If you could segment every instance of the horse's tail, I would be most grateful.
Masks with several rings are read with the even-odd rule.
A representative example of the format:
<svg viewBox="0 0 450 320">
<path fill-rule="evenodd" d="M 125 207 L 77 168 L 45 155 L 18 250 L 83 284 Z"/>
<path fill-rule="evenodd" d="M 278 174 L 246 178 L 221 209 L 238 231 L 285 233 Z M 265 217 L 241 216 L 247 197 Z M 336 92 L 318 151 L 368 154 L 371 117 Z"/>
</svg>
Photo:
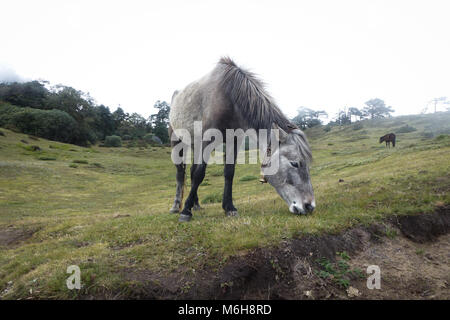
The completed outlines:
<svg viewBox="0 0 450 320">
<path fill-rule="evenodd" d="M 235 110 L 241 113 L 242 117 L 247 120 L 250 126 L 255 129 L 265 128 L 270 130 L 273 122 L 285 131 L 289 130 L 290 122 L 276 105 L 272 97 L 265 91 L 263 83 L 252 73 L 237 66 L 231 58 L 227 57 L 222 57 L 218 64 L 216 70 L 220 75 L 220 85 L 226 96 L 230 99 L 234 106 Z"/>
</svg>

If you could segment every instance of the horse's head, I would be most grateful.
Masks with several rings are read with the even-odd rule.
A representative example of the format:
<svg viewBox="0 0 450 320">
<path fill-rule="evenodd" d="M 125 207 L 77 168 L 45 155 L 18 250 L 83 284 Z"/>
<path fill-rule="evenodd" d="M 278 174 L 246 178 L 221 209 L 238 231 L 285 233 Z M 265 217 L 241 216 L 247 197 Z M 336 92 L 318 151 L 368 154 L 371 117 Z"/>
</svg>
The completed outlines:
<svg viewBox="0 0 450 320">
<path fill-rule="evenodd" d="M 384 136 L 382 137 L 380 137 L 379 142 L 380 143 L 384 142 L 383 141 Z"/>
<path fill-rule="evenodd" d="M 297 214 L 305 214 L 314 210 L 315 206 L 315 201 L 308 166 L 311 159 L 311 155 L 307 140 L 303 132 L 297 128 L 287 133 L 279 128 L 279 139 L 280 143 L 279 148 L 275 149 L 268 157 L 268 161 L 264 162 L 261 168 L 264 177 L 263 181 L 266 181 L 273 186 L 281 197 L 288 205 L 291 212 Z M 278 167 L 275 171 L 268 169 L 274 161 L 278 161 Z"/>
</svg>

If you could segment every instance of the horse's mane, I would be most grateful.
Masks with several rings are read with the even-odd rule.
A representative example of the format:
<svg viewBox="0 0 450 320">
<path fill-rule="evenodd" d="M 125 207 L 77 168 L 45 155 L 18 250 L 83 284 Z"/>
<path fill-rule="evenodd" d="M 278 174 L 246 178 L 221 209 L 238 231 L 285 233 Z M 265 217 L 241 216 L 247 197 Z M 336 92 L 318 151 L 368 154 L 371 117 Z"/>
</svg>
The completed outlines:
<svg viewBox="0 0 450 320">
<path fill-rule="evenodd" d="M 271 130 L 272 124 L 276 124 L 280 128 L 289 133 L 293 131 L 297 132 L 296 137 L 292 137 L 295 141 L 305 159 L 311 160 L 311 153 L 305 134 L 290 122 L 278 107 L 271 96 L 267 93 L 264 87 L 264 83 L 252 73 L 237 66 L 231 58 L 227 57 L 222 57 L 219 61 L 215 70 L 219 74 L 220 80 L 220 84 L 226 96 L 228 96 L 237 110 L 239 110 L 242 116 L 247 122 L 250 127 L 256 130 L 261 129 Z"/>
<path fill-rule="evenodd" d="M 227 95 L 232 101 L 236 108 L 240 109 L 241 113 L 248 122 L 249 126 L 255 129 L 270 129 L 273 122 L 281 128 L 286 131 L 290 130 L 289 127 L 293 125 L 283 114 L 274 101 L 274 100 L 265 90 L 263 82 L 252 73 L 239 67 L 228 57 L 222 57 L 218 64 L 218 71 L 221 77 L 221 85 Z"/>
</svg>

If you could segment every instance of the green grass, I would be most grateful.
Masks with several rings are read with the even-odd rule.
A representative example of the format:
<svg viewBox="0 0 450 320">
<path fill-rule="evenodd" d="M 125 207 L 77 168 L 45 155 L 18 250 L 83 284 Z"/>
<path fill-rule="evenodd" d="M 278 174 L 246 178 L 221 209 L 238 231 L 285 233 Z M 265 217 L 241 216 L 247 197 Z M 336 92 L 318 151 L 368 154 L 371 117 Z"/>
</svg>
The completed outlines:
<svg viewBox="0 0 450 320">
<path fill-rule="evenodd" d="M 177 215 L 169 214 L 175 191 L 175 167 L 171 164 L 169 148 L 85 148 L 41 139 L 32 142 L 42 150 L 34 152 L 22 147 L 20 141 L 28 137 L 2 128 L 4 136 L 0 136 L 0 231 L 9 227 L 34 231 L 31 237 L 12 247 L 0 247 L 0 297 L 5 298 L 76 298 L 80 295 L 101 295 L 105 292 L 129 292 L 131 284 L 122 278 L 123 271 L 144 270 L 162 276 L 177 272 L 217 268 L 233 255 L 242 254 L 254 247 L 277 246 L 283 239 L 327 232 L 335 233 L 355 225 L 372 223 L 390 216 L 433 211 L 437 203 L 450 203 L 450 126 L 450 114 L 399 117 L 380 121 L 365 121 L 361 124 L 364 130 L 353 130 L 352 125 L 327 131 L 320 127 L 307 130 L 314 156 L 311 171 L 317 206 L 316 211 L 310 216 L 294 216 L 271 186 L 244 177 L 259 177 L 259 165 L 237 165 L 233 187 L 235 203 L 240 216 L 236 218 L 226 218 L 221 207 L 221 196 L 223 189 L 223 166 L 213 165 L 207 168 L 207 182 L 199 187 L 199 198 L 205 210 L 195 212 L 191 223 L 179 224 Z M 83 288 L 78 292 L 68 290 L 65 284 L 67 267 L 74 264 L 80 266 Z M 397 147 L 389 149 L 378 143 L 379 137 L 407 124 L 417 129 L 413 132 L 397 134 Z M 89 163 L 73 168 L 74 161 L 81 160 Z M 434 138 L 426 138 L 423 132 L 431 132 Z M 54 161 L 42 161 L 43 156 Z M 389 236 L 396 236 L 387 229 Z"/>
</svg>

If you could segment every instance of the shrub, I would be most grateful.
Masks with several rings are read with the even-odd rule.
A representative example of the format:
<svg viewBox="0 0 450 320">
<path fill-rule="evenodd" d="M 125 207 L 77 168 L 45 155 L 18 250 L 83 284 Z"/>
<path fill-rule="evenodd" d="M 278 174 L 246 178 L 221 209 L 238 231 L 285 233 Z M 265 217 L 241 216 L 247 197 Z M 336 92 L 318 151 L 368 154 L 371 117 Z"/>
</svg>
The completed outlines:
<svg viewBox="0 0 450 320">
<path fill-rule="evenodd" d="M 39 146 L 33 145 L 29 147 L 30 150 L 34 152 L 37 151 L 41 151 L 41 148 Z"/>
<path fill-rule="evenodd" d="M 131 140 L 132 139 L 131 135 L 123 135 L 121 136 L 122 140 L 127 141 Z"/>
<path fill-rule="evenodd" d="M 88 164 L 88 161 L 86 160 L 76 160 L 78 159 L 72 161 L 73 163 L 82 164 Z"/>
<path fill-rule="evenodd" d="M 117 136 L 113 135 L 111 136 L 107 136 L 105 139 L 105 143 L 103 144 L 107 147 L 121 147 L 122 143 L 122 140 L 120 136 Z"/>
<path fill-rule="evenodd" d="M 39 160 L 48 161 L 53 161 L 57 159 L 55 157 L 43 156 L 38 158 Z"/>
<path fill-rule="evenodd" d="M 2 131 L 0 131 L 0 136 L 5 136 L 4 132 Z"/>
<path fill-rule="evenodd" d="M 147 134 L 143 137 L 144 141 L 148 143 L 152 143 L 153 141 L 153 137 L 154 135 L 150 133 L 148 134 Z"/>
<path fill-rule="evenodd" d="M 104 168 L 102 164 L 100 163 L 94 162 L 96 163 L 92 163 L 91 165 L 98 168 Z"/>
<path fill-rule="evenodd" d="M 426 132 L 422 132 L 421 135 L 422 137 L 426 139 L 430 139 L 434 137 L 434 133 L 430 131 L 424 131 Z"/>
<path fill-rule="evenodd" d="M 352 129 L 356 131 L 357 130 L 359 130 L 363 128 L 363 124 L 359 122 L 357 122 L 357 123 L 353 125 Z"/>
<path fill-rule="evenodd" d="M 450 137 L 450 135 L 441 134 L 434 139 L 438 141 L 444 140 Z"/>
<path fill-rule="evenodd" d="M 145 140 L 138 140 L 137 145 L 140 149 L 141 151 L 143 148 L 147 148 L 147 144 Z"/>
<path fill-rule="evenodd" d="M 146 143 L 154 145 L 156 144 L 158 145 L 162 145 L 163 143 L 161 139 L 157 136 L 151 133 L 144 135 L 143 139 Z"/>
<path fill-rule="evenodd" d="M 78 165 L 74 163 L 72 163 L 68 166 L 71 168 L 78 168 Z"/>
<path fill-rule="evenodd" d="M 407 133 L 416 131 L 417 129 L 411 126 L 407 125 L 401 127 L 396 130 L 396 133 Z"/>
</svg>

